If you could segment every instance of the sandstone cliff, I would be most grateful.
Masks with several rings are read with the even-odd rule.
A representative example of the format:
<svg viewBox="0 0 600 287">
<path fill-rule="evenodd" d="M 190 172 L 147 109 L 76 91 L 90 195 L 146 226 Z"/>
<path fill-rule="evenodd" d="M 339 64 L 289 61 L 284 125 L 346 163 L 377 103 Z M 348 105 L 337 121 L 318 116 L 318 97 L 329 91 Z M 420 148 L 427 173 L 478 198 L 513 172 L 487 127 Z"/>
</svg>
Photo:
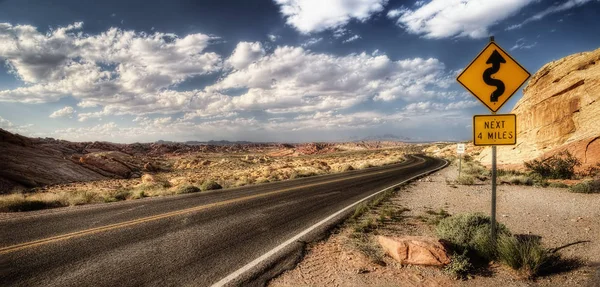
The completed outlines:
<svg viewBox="0 0 600 287">
<path fill-rule="evenodd" d="M 515 106 L 512 112 L 517 115 L 517 144 L 513 146 L 498 147 L 498 163 L 500 167 L 515 168 L 522 166 L 523 162 L 537 158 L 550 156 L 566 149 L 580 159 L 583 164 L 582 169 L 586 168 L 600 162 L 600 48 L 594 51 L 575 54 L 547 64 L 532 76 L 524 90 L 524 95 Z M 491 148 L 487 148 L 480 155 L 481 163 L 488 165 L 491 161 Z"/>
</svg>

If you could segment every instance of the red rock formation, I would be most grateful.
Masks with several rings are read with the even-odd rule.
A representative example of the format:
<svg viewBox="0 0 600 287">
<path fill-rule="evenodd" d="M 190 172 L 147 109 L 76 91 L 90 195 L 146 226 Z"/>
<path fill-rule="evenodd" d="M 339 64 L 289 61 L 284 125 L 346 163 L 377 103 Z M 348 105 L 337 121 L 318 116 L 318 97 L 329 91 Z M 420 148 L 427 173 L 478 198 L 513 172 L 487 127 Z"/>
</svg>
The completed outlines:
<svg viewBox="0 0 600 287">
<path fill-rule="evenodd" d="M 547 157 L 562 151 L 567 150 L 581 160 L 583 169 L 600 162 L 600 126 L 598 122 L 600 118 L 600 48 L 594 51 L 575 54 L 547 64 L 543 67 L 532 77 L 524 91 L 524 95 L 515 106 L 512 112 L 517 115 L 517 146 L 498 147 L 498 164 L 503 165 L 517 166 L 536 158 Z M 482 163 L 487 164 L 491 162 L 491 152 L 489 148 L 480 154 Z"/>
</svg>

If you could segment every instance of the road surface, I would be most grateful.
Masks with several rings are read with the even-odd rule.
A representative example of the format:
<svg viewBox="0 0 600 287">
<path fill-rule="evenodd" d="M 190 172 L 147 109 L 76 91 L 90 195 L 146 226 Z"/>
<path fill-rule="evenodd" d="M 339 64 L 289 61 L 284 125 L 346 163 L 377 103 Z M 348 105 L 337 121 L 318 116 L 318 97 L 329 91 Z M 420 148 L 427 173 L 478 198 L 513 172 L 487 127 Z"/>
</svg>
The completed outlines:
<svg viewBox="0 0 600 287">
<path fill-rule="evenodd" d="M 327 229 L 354 210 L 350 205 L 381 190 L 410 178 L 445 165 L 444 161 L 423 156 L 410 156 L 404 163 L 363 170 L 211 192 L 75 207 L 5 215 L 0 217 L 0 286 L 209 286 L 215 283 L 229 285 L 259 285 L 272 274 L 292 263 L 303 247 L 303 242 L 313 240 L 324 233 Z M 332 217 L 323 224 L 315 225 L 327 217 Z M 344 208 L 338 215 L 331 216 Z"/>
</svg>

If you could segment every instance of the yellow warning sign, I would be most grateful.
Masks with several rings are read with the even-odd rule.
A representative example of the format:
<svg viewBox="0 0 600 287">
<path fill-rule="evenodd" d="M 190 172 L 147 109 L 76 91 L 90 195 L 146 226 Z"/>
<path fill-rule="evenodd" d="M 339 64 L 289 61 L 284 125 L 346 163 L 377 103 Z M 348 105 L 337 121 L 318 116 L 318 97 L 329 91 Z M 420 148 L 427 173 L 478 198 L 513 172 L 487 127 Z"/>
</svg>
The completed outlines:
<svg viewBox="0 0 600 287">
<path fill-rule="evenodd" d="M 475 115 L 473 118 L 474 144 L 476 146 L 501 145 L 516 145 L 516 134 L 517 130 L 516 125 L 516 114 L 497 114 L 495 115 Z"/>
<path fill-rule="evenodd" d="M 526 70 L 517 62 L 494 42 L 492 40 L 483 50 L 467 67 L 458 77 L 457 81 L 467 89 L 487 107 L 493 112 L 497 112 L 530 76 L 530 73 Z"/>
</svg>

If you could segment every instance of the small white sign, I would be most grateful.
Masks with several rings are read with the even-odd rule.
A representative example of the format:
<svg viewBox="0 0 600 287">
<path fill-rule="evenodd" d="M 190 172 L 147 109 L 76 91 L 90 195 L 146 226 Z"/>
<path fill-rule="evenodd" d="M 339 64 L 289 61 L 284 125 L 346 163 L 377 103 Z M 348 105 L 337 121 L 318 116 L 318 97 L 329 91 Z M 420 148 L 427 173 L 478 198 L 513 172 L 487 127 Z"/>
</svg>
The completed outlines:
<svg viewBox="0 0 600 287">
<path fill-rule="evenodd" d="M 464 154 L 465 152 L 465 144 L 461 143 L 457 144 L 457 153 L 460 154 Z"/>
</svg>

